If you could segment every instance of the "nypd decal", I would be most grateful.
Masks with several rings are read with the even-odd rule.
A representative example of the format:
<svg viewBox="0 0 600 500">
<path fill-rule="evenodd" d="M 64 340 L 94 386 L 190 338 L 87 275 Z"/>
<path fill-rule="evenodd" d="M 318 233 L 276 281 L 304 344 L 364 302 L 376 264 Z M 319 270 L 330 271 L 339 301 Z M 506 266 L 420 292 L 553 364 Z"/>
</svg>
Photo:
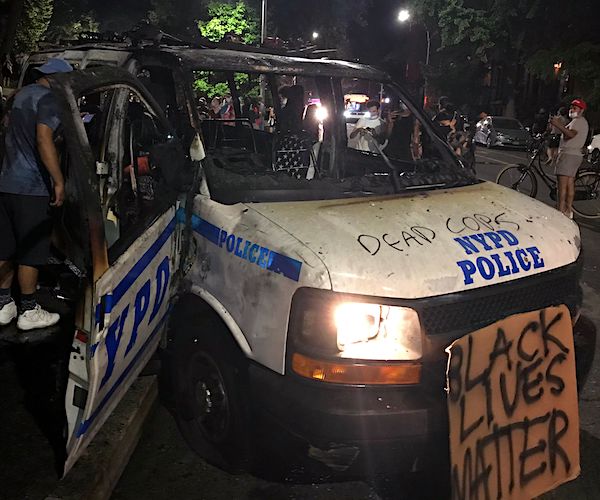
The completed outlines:
<svg viewBox="0 0 600 500">
<path fill-rule="evenodd" d="M 302 262 L 277 252 L 269 248 L 228 232 L 194 214 L 192 217 L 192 227 L 194 231 L 224 251 L 268 271 L 280 274 L 294 281 L 299 281 Z"/>
<path fill-rule="evenodd" d="M 471 285 L 476 282 L 486 282 L 498 277 L 504 277 L 510 275 L 514 275 L 545 267 L 545 263 L 537 246 L 521 248 L 518 238 L 511 232 L 507 230 L 499 230 L 453 238 L 469 258 L 456 262 L 462 272 L 465 285 Z"/>
</svg>

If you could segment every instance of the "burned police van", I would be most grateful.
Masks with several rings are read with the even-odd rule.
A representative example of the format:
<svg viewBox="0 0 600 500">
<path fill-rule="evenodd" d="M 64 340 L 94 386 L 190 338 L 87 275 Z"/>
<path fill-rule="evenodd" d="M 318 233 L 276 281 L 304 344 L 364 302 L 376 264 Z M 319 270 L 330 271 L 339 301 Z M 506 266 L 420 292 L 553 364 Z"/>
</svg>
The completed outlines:
<svg viewBox="0 0 600 500">
<path fill-rule="evenodd" d="M 63 163 L 67 178 L 67 206 L 56 226 L 62 253 L 82 276 L 73 326 L 74 334 L 66 395 L 68 471 L 157 348 L 162 354 L 163 387 L 173 406 L 179 427 L 192 447 L 212 462 L 231 468 L 251 465 L 257 436 L 289 436 L 308 459 L 338 471 L 357 468 L 375 457 L 384 457 L 391 467 L 412 469 L 428 459 L 449 457 L 449 382 L 458 381 L 455 341 L 468 337 L 473 352 L 491 325 L 506 323 L 504 340 L 496 342 L 495 366 L 517 371 L 517 350 L 527 350 L 528 369 L 511 388 L 511 401 L 525 379 L 534 381 L 542 369 L 551 375 L 560 362 L 532 364 L 547 338 L 531 334 L 522 342 L 510 340 L 511 317 L 563 307 L 566 338 L 579 317 L 581 247 L 578 226 L 552 208 L 500 186 L 479 180 L 454 154 L 413 101 L 381 71 L 355 63 L 234 50 L 150 45 L 146 47 L 101 43 L 39 52 L 26 61 L 24 80 L 49 57 L 64 57 L 80 70 L 52 78 L 51 84 L 63 102 L 65 135 Z M 346 94 L 368 95 L 369 115 L 352 124 L 345 119 Z M 476 380 L 468 378 L 459 399 L 464 411 Z M 471 415 L 465 425 L 492 425 Z M 574 391 L 575 372 L 563 380 Z M 546 397 L 561 398 L 538 382 Z M 523 438 L 515 435 L 514 445 L 521 451 Z M 573 457 L 570 473 L 579 465 Z"/>
</svg>

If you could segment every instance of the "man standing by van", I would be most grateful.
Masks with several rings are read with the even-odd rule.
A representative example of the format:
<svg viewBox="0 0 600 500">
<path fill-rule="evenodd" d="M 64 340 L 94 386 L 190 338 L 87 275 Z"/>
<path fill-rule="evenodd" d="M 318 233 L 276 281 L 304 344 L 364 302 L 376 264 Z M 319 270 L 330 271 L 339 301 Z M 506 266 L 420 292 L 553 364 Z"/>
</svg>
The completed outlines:
<svg viewBox="0 0 600 500">
<path fill-rule="evenodd" d="M 572 205 L 575 193 L 574 180 L 583 158 L 583 150 L 589 130 L 589 125 L 583 114 L 587 108 L 587 104 L 581 99 L 576 99 L 571 102 L 569 113 L 570 122 L 565 126 L 558 117 L 552 117 L 550 122 L 562 135 L 560 140 L 559 151 L 556 163 L 555 172 L 558 178 L 558 209 L 568 217 L 573 218 Z"/>
<path fill-rule="evenodd" d="M 17 328 L 27 330 L 52 326 L 60 320 L 59 315 L 42 309 L 35 299 L 39 266 L 44 265 L 49 255 L 52 222 L 49 213 L 49 206 L 61 207 L 65 195 L 64 180 L 60 167 L 58 152 L 54 143 L 54 133 L 60 125 L 59 110 L 56 98 L 49 87 L 48 75 L 73 71 L 71 65 L 62 59 L 52 58 L 37 69 L 39 77 L 35 83 L 25 87 L 15 96 L 10 115 L 5 141 L 5 153 L 0 176 L 0 325 L 6 325 L 18 316 Z M 11 296 L 11 288 L 14 272 L 13 262 L 18 265 L 17 276 L 21 294 L 19 311 Z"/>
</svg>

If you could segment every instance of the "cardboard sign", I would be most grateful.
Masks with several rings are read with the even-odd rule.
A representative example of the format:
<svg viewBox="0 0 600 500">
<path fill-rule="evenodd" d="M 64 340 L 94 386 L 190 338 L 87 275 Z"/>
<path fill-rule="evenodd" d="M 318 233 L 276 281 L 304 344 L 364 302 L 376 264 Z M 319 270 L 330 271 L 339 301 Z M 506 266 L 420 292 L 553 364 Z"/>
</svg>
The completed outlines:
<svg viewBox="0 0 600 500">
<path fill-rule="evenodd" d="M 564 306 L 515 315 L 458 339 L 446 350 L 449 354 L 447 380 L 450 438 L 452 498 L 460 500 L 485 499 L 530 499 L 578 476 L 580 471 L 579 456 L 579 422 L 572 327 L 569 310 Z"/>
</svg>

